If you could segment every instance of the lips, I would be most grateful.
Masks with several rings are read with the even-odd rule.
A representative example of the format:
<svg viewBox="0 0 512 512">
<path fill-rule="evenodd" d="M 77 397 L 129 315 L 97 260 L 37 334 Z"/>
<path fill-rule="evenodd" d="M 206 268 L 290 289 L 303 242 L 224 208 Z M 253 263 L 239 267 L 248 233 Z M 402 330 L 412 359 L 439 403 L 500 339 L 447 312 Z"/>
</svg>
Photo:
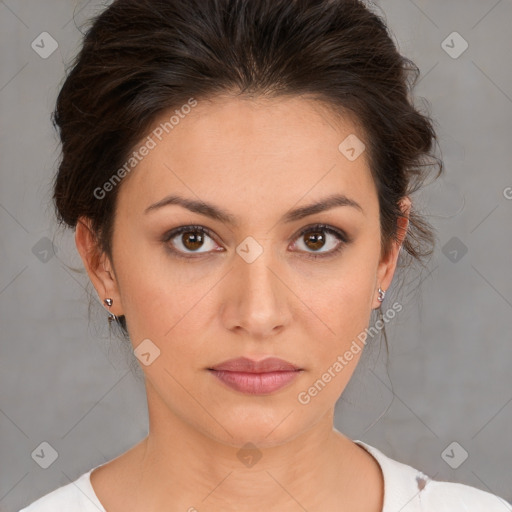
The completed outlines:
<svg viewBox="0 0 512 512">
<path fill-rule="evenodd" d="M 294 365 L 282 359 L 274 357 L 269 357 L 259 361 L 255 361 L 251 359 L 243 357 L 231 359 L 209 368 L 209 370 L 224 371 L 251 373 L 262 373 L 288 371 L 295 371 L 302 369 L 298 366 Z"/>
<path fill-rule="evenodd" d="M 260 361 L 256 361 L 242 357 L 225 361 L 208 369 L 218 380 L 228 387 L 242 393 L 253 395 L 263 395 L 273 393 L 285 387 L 303 373 L 303 369 L 293 364 L 278 358 L 270 357 Z"/>
</svg>

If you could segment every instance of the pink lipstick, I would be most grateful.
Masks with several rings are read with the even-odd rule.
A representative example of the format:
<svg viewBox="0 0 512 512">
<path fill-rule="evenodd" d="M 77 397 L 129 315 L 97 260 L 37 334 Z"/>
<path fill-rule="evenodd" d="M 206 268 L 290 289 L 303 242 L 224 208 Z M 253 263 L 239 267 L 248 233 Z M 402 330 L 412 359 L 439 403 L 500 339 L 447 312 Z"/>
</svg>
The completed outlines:
<svg viewBox="0 0 512 512">
<path fill-rule="evenodd" d="M 252 394 L 268 394 L 280 390 L 302 373 L 303 369 L 279 358 L 269 357 L 260 361 L 256 361 L 242 357 L 225 361 L 208 369 L 211 373 L 229 387 L 243 393 Z"/>
</svg>

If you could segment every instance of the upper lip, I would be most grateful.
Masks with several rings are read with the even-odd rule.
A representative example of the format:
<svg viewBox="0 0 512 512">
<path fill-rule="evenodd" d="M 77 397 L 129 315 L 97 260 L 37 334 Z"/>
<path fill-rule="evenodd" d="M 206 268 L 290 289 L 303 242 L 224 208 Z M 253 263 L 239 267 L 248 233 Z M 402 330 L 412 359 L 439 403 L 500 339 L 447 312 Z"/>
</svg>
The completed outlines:
<svg viewBox="0 0 512 512">
<path fill-rule="evenodd" d="M 301 368 L 279 358 L 273 357 L 268 357 L 262 360 L 258 361 L 243 357 L 230 359 L 223 362 L 208 369 L 228 371 L 252 373 L 261 373 L 279 371 L 296 371 L 301 369 Z"/>
</svg>

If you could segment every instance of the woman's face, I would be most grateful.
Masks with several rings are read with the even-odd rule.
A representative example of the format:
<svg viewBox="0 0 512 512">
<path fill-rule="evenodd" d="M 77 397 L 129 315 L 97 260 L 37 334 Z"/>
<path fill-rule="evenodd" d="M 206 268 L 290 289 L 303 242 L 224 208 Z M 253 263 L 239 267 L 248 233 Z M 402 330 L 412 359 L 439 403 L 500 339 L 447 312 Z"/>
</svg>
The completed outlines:
<svg viewBox="0 0 512 512">
<path fill-rule="evenodd" d="M 364 151 L 354 159 L 363 148 L 353 137 L 339 148 L 349 135 L 363 136 L 347 118 L 342 123 L 314 101 L 296 97 L 271 99 L 219 98 L 212 102 L 201 101 L 159 140 L 153 133 L 154 146 L 121 184 L 114 226 L 112 261 L 104 260 L 108 272 L 100 270 L 92 277 L 101 299 L 113 297 L 112 313 L 126 316 L 130 336 L 146 378 L 150 416 L 180 422 L 226 444 L 238 446 L 250 441 L 261 447 L 278 444 L 307 430 L 320 421 L 332 418 L 334 406 L 356 367 L 361 351 L 352 350 L 352 360 L 343 357 L 355 342 L 363 348 L 360 335 L 368 325 L 372 308 L 378 308 L 377 287 L 388 288 L 394 272 L 399 246 L 381 261 L 378 197 Z M 209 369 L 229 359 L 244 357 L 259 361 L 270 356 L 280 358 L 302 369 L 281 389 L 249 393 L 230 387 Z M 152 128 L 169 119 L 171 114 L 164 115 Z M 195 206 L 191 210 L 184 206 L 185 201 Z M 165 203 L 170 196 L 181 199 Z M 183 234 L 174 231 L 189 226 Z M 309 391 L 317 383 L 317 393 Z"/>
</svg>

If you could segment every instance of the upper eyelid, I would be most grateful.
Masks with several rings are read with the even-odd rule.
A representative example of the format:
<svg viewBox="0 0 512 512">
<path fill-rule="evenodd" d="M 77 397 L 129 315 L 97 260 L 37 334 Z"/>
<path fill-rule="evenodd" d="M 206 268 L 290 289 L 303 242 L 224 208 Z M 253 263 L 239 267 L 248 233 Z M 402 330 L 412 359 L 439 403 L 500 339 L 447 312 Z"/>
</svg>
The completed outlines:
<svg viewBox="0 0 512 512">
<path fill-rule="evenodd" d="M 335 227 L 325 223 L 312 223 L 302 228 L 296 236 L 299 236 L 304 233 L 312 230 L 315 228 L 333 233 L 340 236 L 350 242 L 350 237 L 346 231 L 340 228 Z"/>
</svg>

